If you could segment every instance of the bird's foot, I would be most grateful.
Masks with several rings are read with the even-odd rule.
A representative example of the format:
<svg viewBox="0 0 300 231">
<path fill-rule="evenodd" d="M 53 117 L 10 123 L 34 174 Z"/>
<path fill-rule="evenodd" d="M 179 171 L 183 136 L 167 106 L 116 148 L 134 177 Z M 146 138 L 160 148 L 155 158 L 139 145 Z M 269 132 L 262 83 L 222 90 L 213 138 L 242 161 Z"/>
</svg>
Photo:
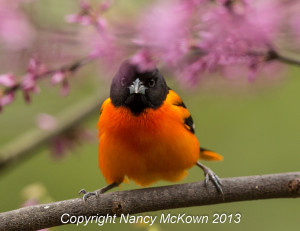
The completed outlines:
<svg viewBox="0 0 300 231">
<path fill-rule="evenodd" d="M 212 182 L 215 186 L 218 192 L 221 192 L 219 193 L 223 194 L 222 185 L 218 176 L 209 168 L 199 162 L 197 162 L 197 166 L 198 166 L 203 170 L 205 178 L 205 185 L 207 185 L 209 180 L 213 181 Z"/>
<path fill-rule="evenodd" d="M 98 193 L 97 191 L 93 192 L 88 192 L 84 189 L 81 189 L 78 194 L 81 195 L 83 195 L 83 201 L 86 202 L 86 201 L 89 197 L 94 196 L 98 197 Z"/>
<path fill-rule="evenodd" d="M 114 182 L 100 189 L 93 192 L 86 192 L 86 190 L 85 189 L 81 189 L 78 194 L 80 195 L 83 194 L 83 201 L 85 202 L 88 198 L 92 196 L 96 196 L 98 198 L 100 194 L 102 194 L 113 188 L 118 186 L 119 184 Z"/>
</svg>

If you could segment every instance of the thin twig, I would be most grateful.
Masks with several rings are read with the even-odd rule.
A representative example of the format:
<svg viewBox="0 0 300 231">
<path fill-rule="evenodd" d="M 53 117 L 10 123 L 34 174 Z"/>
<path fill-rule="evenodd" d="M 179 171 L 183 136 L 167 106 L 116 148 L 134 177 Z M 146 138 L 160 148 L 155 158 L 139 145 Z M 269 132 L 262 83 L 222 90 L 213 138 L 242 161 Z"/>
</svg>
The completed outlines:
<svg viewBox="0 0 300 231">
<path fill-rule="evenodd" d="M 273 61 L 273 60 L 288 64 L 293 65 L 295 65 L 300 66 L 300 60 L 296 58 L 288 57 L 277 52 L 277 51 L 270 49 L 267 53 L 263 52 L 248 52 L 247 55 L 254 56 L 263 57 L 263 61 L 269 62 L 267 61 Z"/>
<path fill-rule="evenodd" d="M 78 198 L 46 204 L 33 206 L 2 213 L 0 215 L 0 230 L 36 230 L 56 226 L 63 225 L 62 218 L 62 214 L 68 214 L 71 216 L 86 216 L 85 220 L 90 216 L 101 216 L 112 215 L 131 214 L 170 209 L 187 207 L 207 205 L 241 201 L 265 199 L 278 198 L 293 198 L 300 197 L 300 172 L 294 172 L 290 173 L 285 173 L 268 175 L 227 178 L 221 179 L 224 193 L 224 198 L 215 189 L 211 182 L 205 187 L 204 182 L 200 182 L 152 188 L 147 188 L 135 190 L 113 192 L 100 195 L 98 199 L 95 197 L 91 197 L 84 203 L 82 199 Z M 69 216 L 65 215 L 63 219 L 64 223 Z"/>
<path fill-rule="evenodd" d="M 57 72 L 70 72 L 72 73 L 79 69 L 80 67 L 84 66 L 92 61 L 93 61 L 93 59 L 89 57 L 86 57 L 79 60 L 69 64 L 56 68 L 46 71 L 35 76 L 35 77 L 37 80 L 47 76 L 50 76 L 56 73 Z M 8 88 L 6 88 L 3 92 L 4 95 L 12 92 L 16 92 L 17 90 L 21 89 L 22 85 L 22 82 L 20 82 L 18 83 L 12 87 Z"/>
<path fill-rule="evenodd" d="M 278 55 L 277 60 L 281 61 L 282 62 L 287 64 L 300 66 L 300 60 L 295 59 L 290 57 L 286 57 L 282 55 Z"/>
</svg>

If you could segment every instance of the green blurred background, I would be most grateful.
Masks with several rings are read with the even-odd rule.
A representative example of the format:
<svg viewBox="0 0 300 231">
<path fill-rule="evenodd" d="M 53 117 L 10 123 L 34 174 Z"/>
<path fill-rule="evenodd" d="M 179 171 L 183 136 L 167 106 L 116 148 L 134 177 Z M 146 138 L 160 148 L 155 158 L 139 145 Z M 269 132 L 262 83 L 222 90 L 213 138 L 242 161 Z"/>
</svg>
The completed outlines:
<svg viewBox="0 0 300 231">
<path fill-rule="evenodd" d="M 299 102 L 300 94 L 300 68 L 288 67 L 281 80 L 266 82 L 258 81 L 244 85 L 236 85 L 229 81 L 218 81 L 214 83 L 204 84 L 195 89 L 191 90 L 180 88 L 173 79 L 167 79 L 170 84 L 182 97 L 193 117 L 196 127 L 196 134 L 201 144 L 218 152 L 224 156 L 224 162 L 204 162 L 221 177 L 230 177 L 299 171 L 300 155 L 299 156 L 300 112 Z M 91 191 L 106 185 L 105 181 L 98 168 L 97 155 L 97 141 L 84 143 L 59 161 L 55 160 L 50 154 L 48 146 L 41 147 L 20 164 L 0 174 L 0 212 L 19 208 L 25 201 L 24 188 L 37 183 L 46 189 L 41 198 L 42 202 L 56 201 L 77 197 L 77 193 L 81 187 Z M 70 95 L 64 98 L 59 95 L 59 88 L 49 87 L 48 82 L 41 82 L 42 93 L 33 97 L 33 102 L 30 106 L 25 104 L 20 93 L 16 102 L 6 108 L 0 116 L 0 149 L 36 129 L 36 115 L 41 112 L 59 116 L 70 108 L 85 101 L 89 97 L 99 95 L 99 105 L 103 99 L 100 95 L 108 96 L 110 79 L 104 79 L 97 75 L 91 67 L 76 74 L 72 83 Z M 214 213 L 238 213 L 242 215 L 240 224 L 157 224 L 151 230 L 181 230 L 185 228 L 192 230 L 204 229 L 209 230 L 299 230 L 300 214 L 300 199 L 275 199 L 188 208 L 177 209 L 163 212 L 172 214 L 185 213 L 191 215 L 207 215 L 211 218 Z M 63 15 L 67 13 L 76 12 L 76 4 L 70 1 L 65 5 L 61 6 L 59 1 L 45 1 L 37 6 L 43 10 L 47 9 L 47 15 L 49 22 L 55 18 L 54 23 L 62 22 Z M 70 225 L 53 228 L 51 230 L 146 230 L 150 227 L 127 224 L 106 224 L 102 227 L 90 224 L 86 227 Z M 189 175 L 181 183 L 203 180 L 203 174 L 201 170 L 195 167 L 189 171 Z M 94 113 L 83 123 L 90 129 L 96 132 L 98 113 Z M 122 2 L 118 7 L 128 13 L 134 9 L 138 1 L 133 1 L 129 4 Z M 132 182 L 115 190 L 125 190 L 139 188 Z M 152 186 L 168 185 L 168 182 L 160 182 Z M 160 215 L 161 211 L 145 215 Z"/>
</svg>

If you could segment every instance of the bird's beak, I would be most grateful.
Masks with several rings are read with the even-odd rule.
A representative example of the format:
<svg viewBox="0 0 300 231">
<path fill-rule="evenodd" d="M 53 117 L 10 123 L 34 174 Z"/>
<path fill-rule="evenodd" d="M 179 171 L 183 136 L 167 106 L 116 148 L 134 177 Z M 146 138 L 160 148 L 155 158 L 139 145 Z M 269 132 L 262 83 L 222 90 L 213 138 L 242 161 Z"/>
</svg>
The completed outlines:
<svg viewBox="0 0 300 231">
<path fill-rule="evenodd" d="M 138 77 L 133 83 L 129 86 L 130 94 L 145 94 L 145 90 L 147 89 L 139 79 Z"/>
</svg>

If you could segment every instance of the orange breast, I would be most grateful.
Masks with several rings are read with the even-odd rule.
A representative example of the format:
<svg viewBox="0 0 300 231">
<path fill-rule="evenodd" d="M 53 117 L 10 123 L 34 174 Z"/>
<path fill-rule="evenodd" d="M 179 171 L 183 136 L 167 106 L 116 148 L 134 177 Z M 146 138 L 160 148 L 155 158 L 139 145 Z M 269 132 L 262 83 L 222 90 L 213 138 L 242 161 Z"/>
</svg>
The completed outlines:
<svg viewBox="0 0 300 231">
<path fill-rule="evenodd" d="M 159 180 L 175 181 L 179 181 L 187 174 L 186 170 L 194 166 L 199 157 L 200 148 L 197 138 L 185 128 L 183 119 L 190 113 L 185 108 L 172 105 L 166 101 L 158 110 L 146 109 L 146 111 L 138 116 L 132 115 L 128 108 L 122 107 L 114 107 L 108 98 L 102 106 L 102 112 L 98 122 L 99 134 L 99 166 L 107 182 L 111 183 L 115 182 L 120 183 L 123 181 L 125 176 L 133 180 L 140 185 L 145 186 Z"/>
</svg>

